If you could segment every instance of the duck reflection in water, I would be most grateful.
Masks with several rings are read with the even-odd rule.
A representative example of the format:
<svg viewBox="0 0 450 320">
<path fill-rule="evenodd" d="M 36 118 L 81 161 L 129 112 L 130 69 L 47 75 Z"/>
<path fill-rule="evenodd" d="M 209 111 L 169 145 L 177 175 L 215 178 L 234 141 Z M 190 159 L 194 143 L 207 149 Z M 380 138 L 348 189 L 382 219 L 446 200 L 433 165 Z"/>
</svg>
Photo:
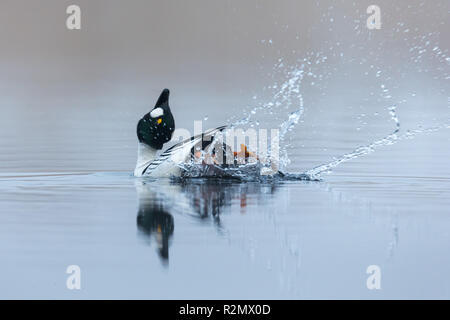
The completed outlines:
<svg viewBox="0 0 450 320">
<path fill-rule="evenodd" d="M 230 207 L 234 203 L 238 203 L 241 214 L 245 214 L 247 203 L 251 201 L 265 201 L 267 194 L 273 194 L 276 190 L 276 185 L 268 184 L 225 182 L 220 182 L 212 180 L 193 180 L 160 184 L 155 181 L 146 181 L 142 179 L 136 181 L 136 186 L 139 202 L 137 221 L 138 230 L 149 239 L 154 241 L 157 245 L 159 256 L 164 264 L 168 264 L 170 243 L 174 230 L 174 218 L 172 214 L 188 215 L 195 219 L 199 219 L 206 222 L 212 219 L 219 232 L 222 233 L 223 227 L 220 220 L 220 216 L 226 207 Z"/>
<path fill-rule="evenodd" d="M 165 208 L 163 202 L 160 200 L 156 199 L 156 194 L 144 185 L 137 186 L 137 190 L 139 199 L 139 206 L 137 218 L 137 225 L 139 231 L 150 239 L 154 239 L 155 243 L 156 243 L 159 255 L 164 263 L 168 263 L 169 253 L 169 242 L 174 230 L 174 218 Z"/>
<path fill-rule="evenodd" d="M 266 194 L 273 194 L 276 189 L 276 184 L 242 183 L 231 181 L 199 180 L 190 180 L 180 183 L 180 188 L 185 195 L 192 211 L 191 215 L 205 221 L 209 219 L 213 219 L 220 232 L 222 228 L 220 218 L 225 208 L 229 207 L 234 203 L 239 204 L 240 214 L 245 214 L 248 201 L 259 200 L 264 200 Z"/>
</svg>

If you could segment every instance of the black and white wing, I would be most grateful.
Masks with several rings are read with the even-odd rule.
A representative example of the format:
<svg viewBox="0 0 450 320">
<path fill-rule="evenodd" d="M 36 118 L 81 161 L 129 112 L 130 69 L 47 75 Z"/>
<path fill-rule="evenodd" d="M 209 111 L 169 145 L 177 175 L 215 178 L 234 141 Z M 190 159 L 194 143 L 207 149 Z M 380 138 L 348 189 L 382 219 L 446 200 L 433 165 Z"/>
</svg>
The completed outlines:
<svg viewBox="0 0 450 320">
<path fill-rule="evenodd" d="M 196 148 L 200 148 L 203 150 L 213 142 L 217 133 L 222 132 L 228 127 L 226 126 L 222 126 L 217 128 L 206 131 L 203 133 L 192 137 L 176 144 L 165 151 L 156 159 L 149 164 L 143 171 L 142 175 L 151 176 L 167 176 L 175 174 L 179 168 L 177 165 L 181 164 L 189 160 L 194 153 Z"/>
</svg>

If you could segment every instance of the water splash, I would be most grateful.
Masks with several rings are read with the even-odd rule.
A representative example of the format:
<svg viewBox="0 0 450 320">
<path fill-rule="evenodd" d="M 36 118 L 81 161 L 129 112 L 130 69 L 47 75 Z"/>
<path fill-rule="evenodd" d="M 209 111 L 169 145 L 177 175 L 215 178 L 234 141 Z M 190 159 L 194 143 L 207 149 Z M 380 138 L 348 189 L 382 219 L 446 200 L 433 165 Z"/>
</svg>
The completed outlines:
<svg viewBox="0 0 450 320">
<path fill-rule="evenodd" d="M 283 76 L 287 79 L 279 87 L 276 83 L 269 88 L 275 91 L 274 92 L 268 102 L 260 103 L 245 112 L 246 116 L 237 120 L 230 119 L 231 124 L 230 128 L 252 124 L 258 124 L 259 120 L 255 117 L 269 114 L 272 119 L 274 115 L 282 114 L 284 113 L 275 111 L 283 107 L 284 111 L 294 106 L 298 112 L 300 117 L 304 110 L 303 101 L 303 97 L 300 91 L 302 81 L 304 77 L 304 71 L 306 64 L 303 64 L 299 67 L 294 67 L 287 71 L 284 70 L 284 65 L 280 63 L 273 68 L 278 72 L 282 72 L 286 74 Z M 285 124 L 281 123 L 280 127 Z M 283 59 L 279 59 L 280 62 Z"/>
<path fill-rule="evenodd" d="M 413 29 L 401 22 L 376 45 L 365 45 L 372 35 L 367 29 L 358 27 L 365 22 L 366 12 L 361 12 L 360 19 L 355 20 L 356 26 L 357 42 L 350 42 L 345 39 L 339 39 L 325 42 L 318 51 L 307 52 L 293 64 L 287 62 L 289 57 L 279 58 L 274 65 L 271 76 L 274 82 L 263 90 L 269 89 L 269 98 L 247 108 L 242 118 L 230 118 L 231 128 L 239 126 L 260 126 L 265 115 L 269 115 L 272 127 L 274 122 L 279 130 L 280 144 L 279 168 L 284 172 L 291 162 L 288 151 L 292 147 L 290 134 L 301 121 L 305 111 L 303 92 L 309 87 L 320 89 L 319 95 L 325 96 L 329 93 L 323 80 L 349 79 L 348 70 L 361 71 L 354 79 L 365 81 L 366 77 L 373 77 L 371 84 L 364 87 L 368 91 L 366 96 L 362 96 L 364 103 L 375 102 L 378 108 L 387 109 L 395 126 L 391 133 L 364 146 L 359 146 L 352 151 L 339 157 L 328 163 L 320 165 L 302 173 L 288 173 L 283 175 L 282 179 L 316 180 L 342 163 L 371 153 L 381 146 L 391 145 L 400 140 L 411 138 L 418 134 L 434 132 L 443 128 L 449 128 L 448 123 L 426 128 L 420 127 L 400 133 L 400 123 L 396 110 L 408 102 L 420 92 L 420 87 L 413 88 L 409 87 L 402 88 L 397 80 L 407 77 L 413 72 L 426 74 L 438 82 L 438 87 L 442 86 L 441 93 L 446 93 L 445 84 L 450 78 L 449 72 L 450 58 L 448 51 L 439 45 L 439 32 L 430 32 L 426 34 L 419 34 L 417 28 Z M 404 61 L 401 65 L 385 63 L 386 48 L 390 48 L 400 41 L 407 45 L 407 50 L 399 50 L 395 55 Z M 245 175 L 248 168 L 248 176 L 252 176 L 251 169 L 244 166 L 236 171 L 236 177 L 246 179 Z M 361 115 L 361 123 L 356 130 L 367 124 L 367 111 Z M 254 101 L 258 101 L 259 94 L 252 97 Z M 447 105 L 450 109 L 450 98 L 447 97 Z M 397 38 L 399 32 L 403 34 L 401 40 Z M 378 109 L 374 114 L 378 116 L 382 111 Z M 431 68 L 432 63 L 437 63 L 437 67 Z M 269 145 L 267 155 L 271 154 Z M 334 19 L 328 19 L 332 24 Z M 349 50 L 344 50 L 348 44 Z M 312 104 L 309 99 L 307 104 Z"/>
<path fill-rule="evenodd" d="M 245 117 L 235 120 L 230 119 L 231 128 L 242 126 L 248 126 L 252 127 L 257 126 L 264 122 L 261 118 L 267 115 L 273 125 L 274 121 L 278 122 L 275 128 L 279 130 L 279 138 L 280 144 L 278 164 L 280 169 L 284 170 L 291 162 L 288 155 L 288 151 L 292 146 L 290 139 L 293 137 L 288 134 L 299 124 L 305 109 L 303 95 L 301 91 L 303 82 L 308 79 L 312 79 L 312 85 L 324 79 L 323 74 L 317 74 L 315 69 L 319 65 L 327 62 L 327 56 L 320 52 L 309 52 L 306 57 L 298 60 L 296 64 L 290 66 L 284 63 L 283 58 L 279 58 L 273 69 L 273 79 L 277 75 L 284 79 L 281 84 L 276 81 L 271 85 L 266 87 L 272 91 L 271 97 L 265 102 L 261 102 L 255 106 L 244 112 Z M 271 147 L 269 144 L 265 154 L 257 153 L 264 158 L 270 158 L 271 151 Z M 256 100 L 257 96 L 253 96 L 253 100 Z M 283 116 L 288 114 L 287 119 Z"/>
<path fill-rule="evenodd" d="M 392 106 L 388 109 L 392 120 L 395 126 L 393 131 L 388 135 L 369 144 L 358 147 L 351 152 L 347 153 L 332 161 L 301 173 L 287 173 L 280 171 L 277 175 L 267 176 L 261 174 L 261 168 L 266 166 L 260 162 L 250 163 L 224 168 L 219 166 L 194 163 L 194 162 L 179 164 L 180 168 L 185 172 L 182 176 L 181 180 L 194 178 L 233 179 L 243 181 L 276 182 L 290 180 L 315 181 L 320 181 L 323 173 L 331 173 L 334 168 L 345 162 L 371 153 L 380 147 L 385 146 L 392 145 L 401 140 L 405 139 L 409 139 L 419 134 L 436 132 L 441 129 L 446 129 L 450 128 L 450 124 L 442 124 L 437 126 L 425 128 L 421 127 L 412 130 L 408 130 L 403 134 L 399 135 L 401 127 L 400 121 L 396 111 L 397 106 Z M 280 137 L 284 138 L 287 133 L 292 130 L 299 121 L 303 111 L 302 108 L 298 110 L 290 113 L 288 117 L 280 126 Z M 285 167 L 290 162 L 286 152 L 280 156 L 280 163 Z"/>
<path fill-rule="evenodd" d="M 392 119 L 395 123 L 395 130 L 390 134 L 365 146 L 360 146 L 351 152 L 343 155 L 340 157 L 329 163 L 318 166 L 303 173 L 311 178 L 311 180 L 320 180 L 322 174 L 327 173 L 331 173 L 332 169 L 345 162 L 371 153 L 381 146 L 385 146 L 392 145 L 400 140 L 409 139 L 419 134 L 426 133 L 432 133 L 441 129 L 450 128 L 450 125 L 446 124 L 442 124 L 437 126 L 425 128 L 419 128 L 411 130 L 407 130 L 404 134 L 400 135 L 398 134 L 400 130 L 400 122 L 396 112 L 396 107 L 394 106 L 389 109 Z"/>
<path fill-rule="evenodd" d="M 291 161 L 288 156 L 288 148 L 291 147 L 291 144 L 285 141 L 285 137 L 288 132 L 292 131 L 299 121 L 303 113 L 303 107 L 295 111 L 290 113 L 287 120 L 283 122 L 280 126 L 280 143 L 283 147 L 280 150 L 280 154 L 279 165 L 280 169 L 284 169 L 289 165 Z"/>
<path fill-rule="evenodd" d="M 381 139 L 375 141 L 367 145 L 358 147 L 353 151 L 342 156 L 329 163 L 318 166 L 305 172 L 308 175 L 313 178 L 320 178 L 321 173 L 330 173 L 332 169 L 344 162 L 348 161 L 373 152 L 377 148 L 381 146 L 392 145 L 398 138 L 397 132 L 398 133 L 400 129 L 400 123 L 398 117 L 396 113 L 396 107 L 394 106 L 389 109 L 391 115 L 391 119 L 395 122 L 395 129 L 392 133 Z"/>
</svg>

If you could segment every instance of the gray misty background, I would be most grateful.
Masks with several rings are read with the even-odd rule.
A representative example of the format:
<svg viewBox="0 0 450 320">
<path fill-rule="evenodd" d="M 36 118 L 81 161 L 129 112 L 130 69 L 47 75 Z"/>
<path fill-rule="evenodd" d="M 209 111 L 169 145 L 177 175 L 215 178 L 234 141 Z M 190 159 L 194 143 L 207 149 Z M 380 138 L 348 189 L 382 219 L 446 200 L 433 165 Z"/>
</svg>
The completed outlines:
<svg viewBox="0 0 450 320">
<path fill-rule="evenodd" d="M 450 298 L 450 219 L 450 129 L 450 1 L 388 0 L 365 1 L 235 0 L 126 0 L 1 0 L 0 11 L 0 298 L 263 298 L 267 299 L 318 298 Z M 251 115 L 249 126 L 287 129 L 286 122 L 294 114 L 301 114 L 297 124 L 292 126 L 281 143 L 290 161 L 285 171 L 302 172 L 350 153 L 351 160 L 337 166 L 319 182 L 290 181 L 277 184 L 251 183 L 234 184 L 172 183 L 168 181 L 143 181 L 130 177 L 136 163 L 136 122 L 151 109 L 164 87 L 171 88 L 171 106 L 178 128 L 193 130 L 194 120 L 203 120 L 203 128 L 227 124 Z M 65 268 L 74 263 L 82 269 L 82 290 L 67 290 Z M 382 290 L 366 289 L 366 267 L 377 264 L 382 270 Z M 81 30 L 66 29 L 66 7 L 75 3 L 81 7 Z M 381 30 L 368 30 L 366 8 L 374 3 L 381 8 Z M 165 233 L 167 259 L 159 252 L 158 230 Z M 395 107 L 401 130 L 394 136 L 395 123 L 389 110 Z M 172 222 L 161 228 L 161 221 Z"/>
</svg>

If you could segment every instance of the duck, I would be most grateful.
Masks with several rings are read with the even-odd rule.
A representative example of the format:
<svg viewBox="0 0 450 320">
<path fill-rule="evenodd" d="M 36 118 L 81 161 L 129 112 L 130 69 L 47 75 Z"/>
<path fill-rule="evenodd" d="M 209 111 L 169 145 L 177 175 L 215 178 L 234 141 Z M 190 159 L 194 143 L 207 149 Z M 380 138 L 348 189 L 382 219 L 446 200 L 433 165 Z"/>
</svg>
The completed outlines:
<svg viewBox="0 0 450 320">
<path fill-rule="evenodd" d="M 138 149 L 136 166 L 134 172 L 135 177 L 167 178 L 172 177 L 187 177 L 192 176 L 224 178 L 230 177 L 230 169 L 237 168 L 242 164 L 253 163 L 256 170 L 260 170 L 261 175 L 282 175 L 276 164 L 273 160 L 269 167 L 260 165 L 264 164 L 259 157 L 242 144 L 240 151 L 233 151 L 231 147 L 225 143 L 223 138 L 225 131 L 229 126 L 225 125 L 209 130 L 177 143 L 161 153 L 163 146 L 171 141 L 175 130 L 175 120 L 169 105 L 170 90 L 166 88 L 161 93 L 154 107 L 139 120 L 137 126 Z"/>
</svg>

